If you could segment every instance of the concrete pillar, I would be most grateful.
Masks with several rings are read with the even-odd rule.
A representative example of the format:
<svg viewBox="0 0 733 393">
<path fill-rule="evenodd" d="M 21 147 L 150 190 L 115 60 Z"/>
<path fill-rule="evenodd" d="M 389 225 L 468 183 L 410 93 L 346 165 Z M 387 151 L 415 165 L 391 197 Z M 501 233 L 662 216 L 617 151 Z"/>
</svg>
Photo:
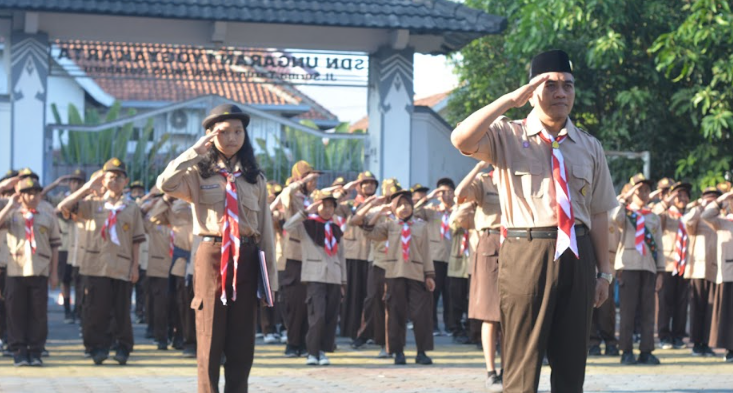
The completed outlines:
<svg viewBox="0 0 733 393">
<path fill-rule="evenodd" d="M 414 50 L 410 48 L 399 50 L 385 47 L 369 57 L 368 103 L 369 131 L 368 158 L 364 165 L 380 179 L 396 177 L 405 188 L 409 188 L 411 180 L 410 176 L 411 150 L 411 118 L 413 110 L 413 62 Z"/>
</svg>

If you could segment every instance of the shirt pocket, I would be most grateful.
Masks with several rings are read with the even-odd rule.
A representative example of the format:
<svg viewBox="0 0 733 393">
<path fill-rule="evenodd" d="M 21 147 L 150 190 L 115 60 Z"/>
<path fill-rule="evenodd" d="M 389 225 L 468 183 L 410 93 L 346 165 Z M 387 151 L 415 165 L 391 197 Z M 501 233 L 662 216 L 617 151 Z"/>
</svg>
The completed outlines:
<svg viewBox="0 0 733 393">
<path fill-rule="evenodd" d="M 244 218 L 244 223 L 252 228 L 253 232 L 259 232 L 259 216 L 260 212 L 259 199 L 255 196 L 250 193 L 246 193 L 240 196 L 239 195 L 240 210 L 239 212 L 240 218 Z"/>
<path fill-rule="evenodd" d="M 584 165 L 572 165 L 572 174 L 569 180 L 569 185 L 572 199 L 580 201 L 584 201 L 590 199 L 592 191 L 592 184 L 591 167 Z"/>
<path fill-rule="evenodd" d="M 199 200 L 200 206 L 197 210 L 204 213 L 206 217 L 206 231 L 210 233 L 218 233 L 220 219 L 223 214 L 225 194 L 226 191 L 220 187 L 215 188 L 201 189 Z"/>
<path fill-rule="evenodd" d="M 527 162 L 520 162 L 515 164 L 514 175 L 519 178 L 522 188 L 522 194 L 525 198 L 541 198 L 545 193 L 543 185 L 543 170 L 541 163 L 535 160 L 531 160 Z"/>
</svg>

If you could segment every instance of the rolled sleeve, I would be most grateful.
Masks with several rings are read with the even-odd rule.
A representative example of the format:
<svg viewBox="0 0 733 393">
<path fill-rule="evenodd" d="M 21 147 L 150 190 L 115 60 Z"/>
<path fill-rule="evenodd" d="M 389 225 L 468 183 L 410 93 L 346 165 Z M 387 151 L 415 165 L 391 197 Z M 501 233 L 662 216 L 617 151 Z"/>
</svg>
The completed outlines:
<svg viewBox="0 0 733 393">
<path fill-rule="evenodd" d="M 600 144 L 600 142 L 596 141 L 596 147 L 597 151 L 595 155 L 598 159 L 595 166 L 593 183 L 594 183 L 591 203 L 590 208 L 591 215 L 605 213 L 617 207 L 618 203 L 604 152 Z"/>
</svg>

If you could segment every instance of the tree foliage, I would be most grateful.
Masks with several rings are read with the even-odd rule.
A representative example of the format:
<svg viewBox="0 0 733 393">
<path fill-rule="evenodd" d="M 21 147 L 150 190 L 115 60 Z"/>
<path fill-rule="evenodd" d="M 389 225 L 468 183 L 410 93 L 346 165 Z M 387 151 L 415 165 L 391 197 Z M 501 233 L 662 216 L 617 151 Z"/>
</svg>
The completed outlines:
<svg viewBox="0 0 733 393">
<path fill-rule="evenodd" d="M 705 185 L 719 179 L 733 155 L 730 137 L 733 115 L 731 111 L 731 83 L 733 72 L 731 14 L 725 0 L 619 0 L 612 2 L 601 0 L 466 0 L 465 4 L 495 14 L 506 16 L 509 22 L 507 30 L 502 35 L 488 36 L 473 42 L 452 58 L 462 84 L 450 101 L 451 121 L 456 122 L 501 96 L 527 83 L 529 62 L 534 55 L 544 50 L 560 48 L 568 52 L 573 63 L 576 86 L 576 101 L 572 116 L 575 123 L 600 139 L 606 150 L 635 151 L 651 151 L 651 174 L 658 179 L 664 176 L 684 176 Z M 615 183 L 619 184 L 641 169 L 640 162 L 618 160 L 611 165 Z M 522 118 L 529 112 L 529 107 L 510 111 L 509 117 Z"/>
</svg>

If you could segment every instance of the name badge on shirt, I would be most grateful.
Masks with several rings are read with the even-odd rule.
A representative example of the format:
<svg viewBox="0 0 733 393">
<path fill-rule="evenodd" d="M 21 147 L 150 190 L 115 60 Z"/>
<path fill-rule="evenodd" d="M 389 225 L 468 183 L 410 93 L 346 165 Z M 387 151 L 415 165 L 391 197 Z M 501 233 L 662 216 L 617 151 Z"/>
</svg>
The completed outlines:
<svg viewBox="0 0 733 393">
<path fill-rule="evenodd" d="M 201 185 L 200 188 L 205 190 L 206 189 L 212 189 L 219 188 L 219 185 L 217 184 L 210 184 L 208 185 Z"/>
</svg>

